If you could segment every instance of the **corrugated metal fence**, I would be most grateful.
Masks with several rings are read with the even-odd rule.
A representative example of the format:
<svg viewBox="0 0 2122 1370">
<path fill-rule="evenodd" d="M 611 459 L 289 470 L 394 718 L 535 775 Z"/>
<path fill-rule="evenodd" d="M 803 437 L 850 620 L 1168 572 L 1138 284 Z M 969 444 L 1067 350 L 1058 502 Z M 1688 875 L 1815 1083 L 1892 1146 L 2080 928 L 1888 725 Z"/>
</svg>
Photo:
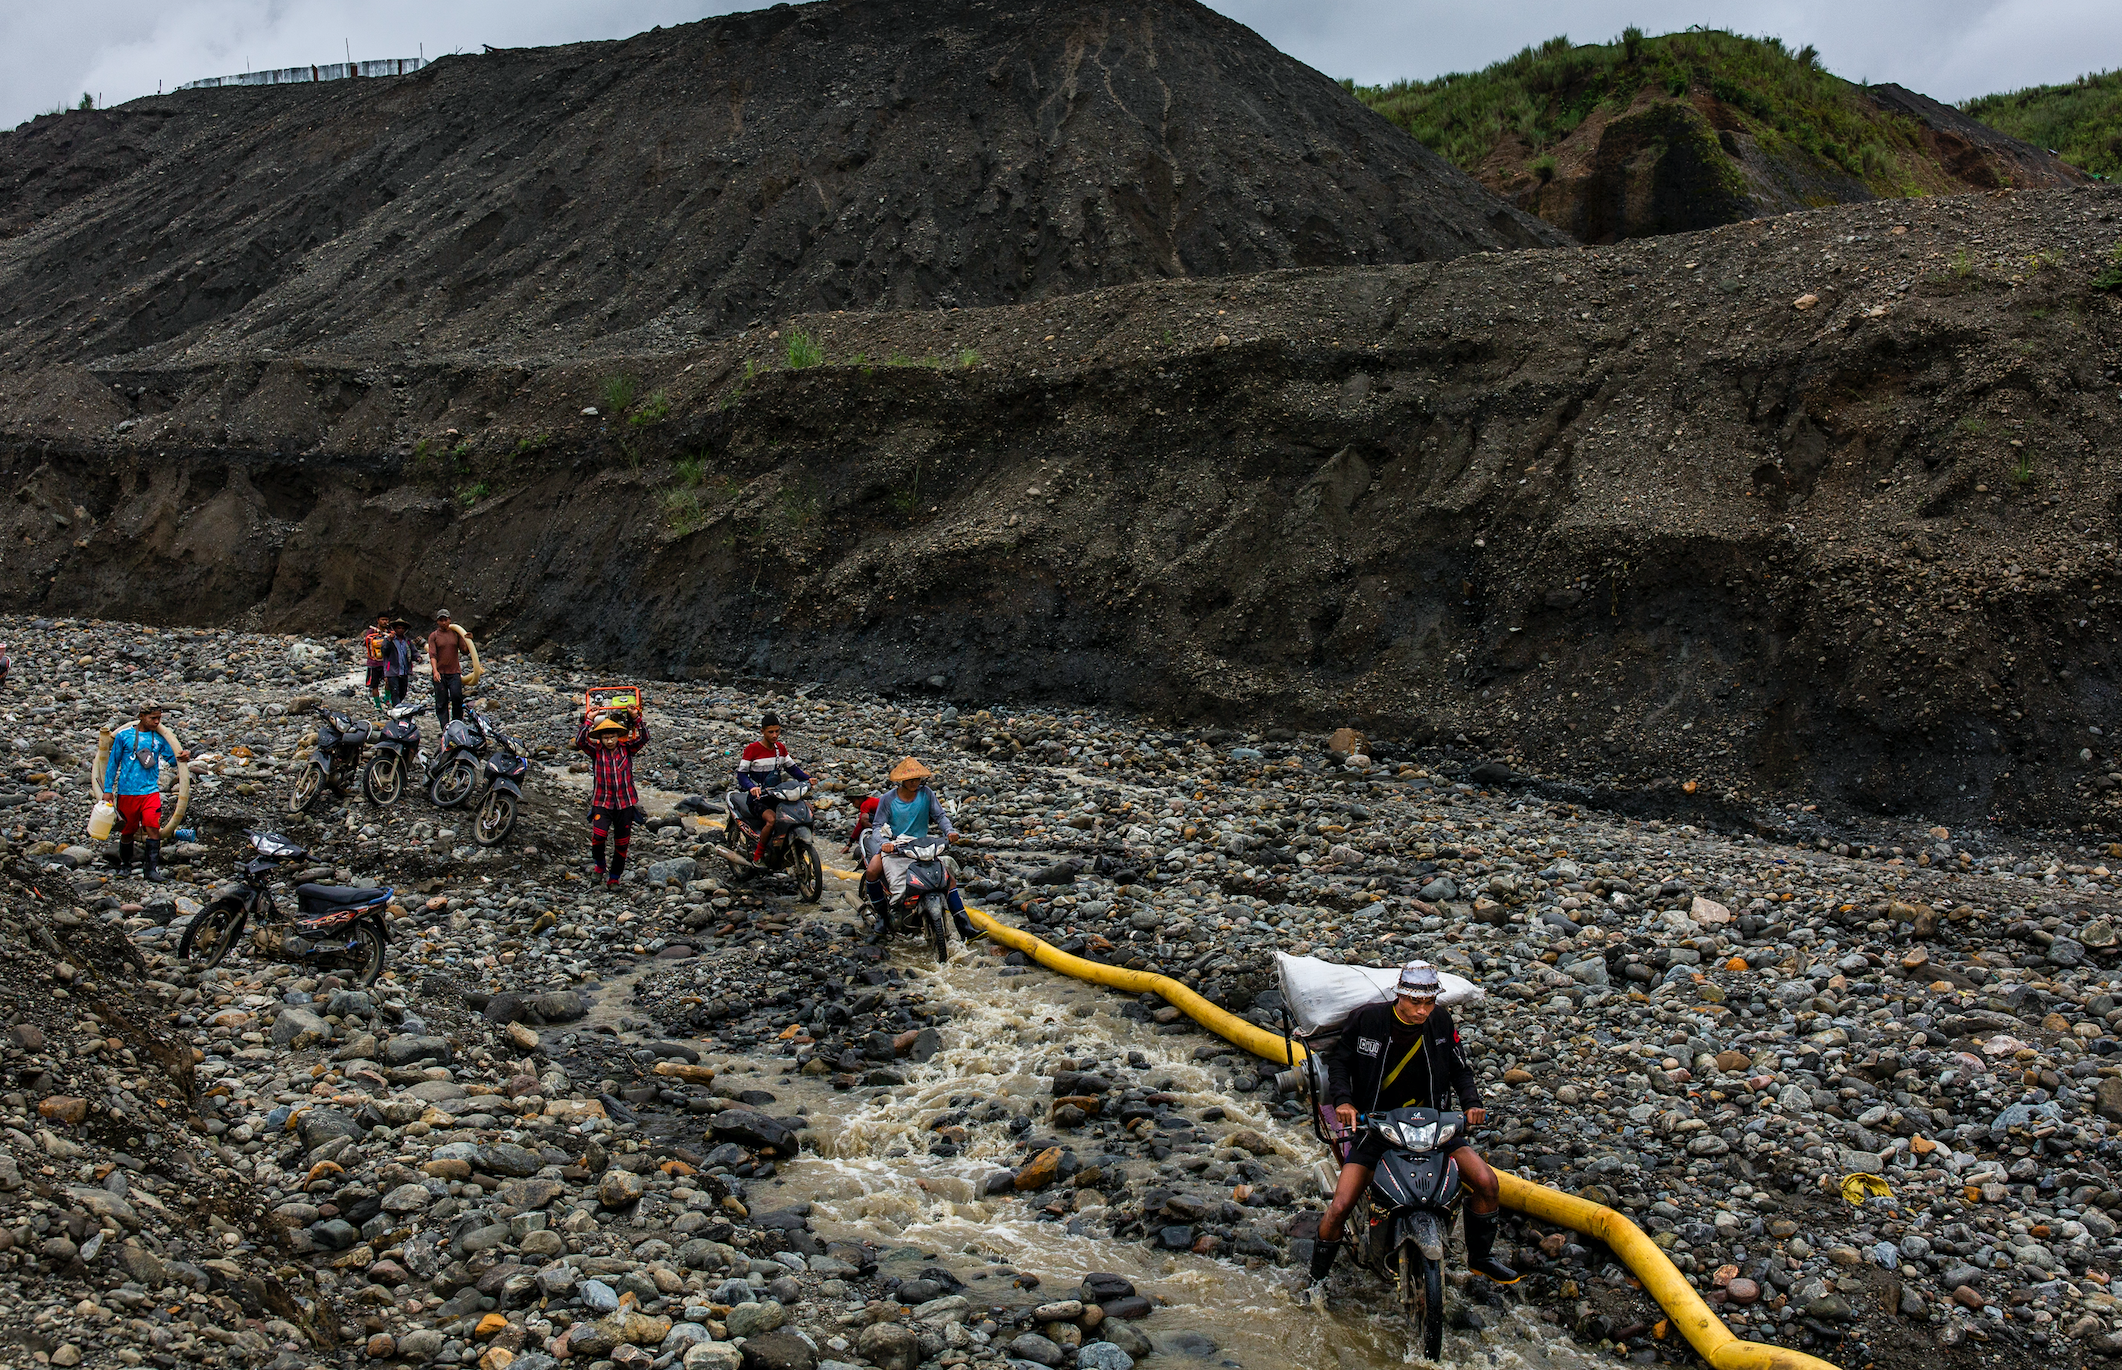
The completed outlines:
<svg viewBox="0 0 2122 1370">
<path fill-rule="evenodd" d="M 427 65 L 421 58 L 402 58 L 284 68 L 196 80 L 175 88 L 181 90 L 234 86 L 253 86 L 338 80 L 353 77 L 379 77 L 409 74 Z"/>
</svg>

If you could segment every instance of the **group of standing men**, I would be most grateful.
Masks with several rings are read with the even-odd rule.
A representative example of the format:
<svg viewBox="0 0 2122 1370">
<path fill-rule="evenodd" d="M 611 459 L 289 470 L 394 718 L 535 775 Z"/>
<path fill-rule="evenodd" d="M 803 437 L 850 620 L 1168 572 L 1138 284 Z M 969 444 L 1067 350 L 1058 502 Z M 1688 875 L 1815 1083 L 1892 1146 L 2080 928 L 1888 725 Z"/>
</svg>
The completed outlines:
<svg viewBox="0 0 2122 1370">
<path fill-rule="evenodd" d="M 412 667 L 425 659 L 435 686 L 435 709 L 439 725 L 446 728 L 450 721 L 464 717 L 466 703 L 462 677 L 463 639 L 452 624 L 449 610 L 437 610 L 435 630 L 423 640 L 408 637 L 409 621 L 379 612 L 374 625 L 362 638 L 367 662 L 367 687 L 373 704 L 379 712 L 402 704 L 407 695 Z"/>
</svg>

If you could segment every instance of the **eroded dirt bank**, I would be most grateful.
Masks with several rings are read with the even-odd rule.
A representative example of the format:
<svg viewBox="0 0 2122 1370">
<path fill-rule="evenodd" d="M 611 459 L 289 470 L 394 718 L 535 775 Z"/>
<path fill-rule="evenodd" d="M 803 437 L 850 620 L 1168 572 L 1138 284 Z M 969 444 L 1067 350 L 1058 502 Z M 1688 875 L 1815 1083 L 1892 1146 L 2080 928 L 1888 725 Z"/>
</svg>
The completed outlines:
<svg viewBox="0 0 2122 1370">
<path fill-rule="evenodd" d="M 936 692 L 963 703 L 1038 697 L 1117 703 L 1209 719 L 1361 724 L 1406 742 L 1457 735 L 1526 767 L 1677 803 L 1767 797 L 1906 813 L 2094 823 L 2111 814 L 2116 473 L 2117 297 L 2099 289 L 2122 199 L 2092 190 L 1850 207 L 1621 247 L 1123 287 L 1014 309 L 792 318 L 721 344 L 672 352 L 392 362 L 326 353 L 135 369 L 44 367 L 5 380 L 5 606 L 22 611 L 323 629 L 383 608 L 451 608 L 501 644 L 589 653 L 680 676 L 733 672 Z M 790 369 L 797 332 L 822 350 L 822 364 Z"/>
</svg>

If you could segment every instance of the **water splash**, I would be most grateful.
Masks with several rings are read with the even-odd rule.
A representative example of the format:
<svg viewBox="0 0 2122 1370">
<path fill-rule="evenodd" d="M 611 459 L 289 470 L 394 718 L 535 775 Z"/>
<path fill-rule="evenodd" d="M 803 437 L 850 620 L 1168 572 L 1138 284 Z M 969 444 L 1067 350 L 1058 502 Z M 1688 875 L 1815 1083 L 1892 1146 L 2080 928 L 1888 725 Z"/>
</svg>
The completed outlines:
<svg viewBox="0 0 2122 1370">
<path fill-rule="evenodd" d="M 1383 1287 L 1365 1272 L 1338 1272 L 1334 1305 L 1324 1312 L 1298 1305 L 1296 1271 L 1157 1251 L 1109 1236 L 1103 1207 L 1091 1200 L 1059 1220 L 1043 1215 L 1037 1201 L 1056 1194 L 981 1196 L 985 1179 L 1021 1159 L 1021 1138 L 1009 1130 L 1010 1118 L 1027 1113 L 1043 1131 L 1052 1071 L 1062 1057 L 1140 1052 L 1150 1064 L 1135 1073 L 1168 1085 L 1188 1109 L 1218 1104 L 1230 1122 L 1262 1133 L 1277 1149 L 1263 1161 L 1288 1172 L 1276 1179 L 1301 1190 L 1312 1149 L 1251 1099 L 1222 1093 L 1211 1070 L 1190 1056 L 1199 1036 L 1164 1037 L 1115 1013 L 1122 999 L 1043 973 L 1003 978 L 992 965 L 967 955 L 947 968 L 902 961 L 902 974 L 929 981 L 930 999 L 944 998 L 952 1014 L 941 1052 L 908 1072 L 907 1083 L 856 1101 L 842 1097 L 811 1112 L 812 1149 L 782 1171 L 790 1199 L 808 1199 L 819 1236 L 933 1250 L 946 1260 L 981 1260 L 1039 1272 L 1058 1298 L 1093 1270 L 1120 1274 L 1168 1306 L 1142 1326 L 1154 1339 L 1182 1331 L 1204 1334 L 1221 1349 L 1205 1363 L 1264 1368 L 1295 1365 L 1363 1370 L 1417 1363 L 1416 1340 Z M 1446 1362 L 1488 1370 L 1574 1370 L 1587 1360 L 1523 1309 L 1485 1309 L 1500 1326 L 1447 1334 Z M 965 1139 L 955 1157 L 929 1154 L 930 1125 L 944 1113 L 964 1114 Z M 1175 1351 L 1150 1357 L 1149 1367 L 1190 1363 Z"/>
</svg>

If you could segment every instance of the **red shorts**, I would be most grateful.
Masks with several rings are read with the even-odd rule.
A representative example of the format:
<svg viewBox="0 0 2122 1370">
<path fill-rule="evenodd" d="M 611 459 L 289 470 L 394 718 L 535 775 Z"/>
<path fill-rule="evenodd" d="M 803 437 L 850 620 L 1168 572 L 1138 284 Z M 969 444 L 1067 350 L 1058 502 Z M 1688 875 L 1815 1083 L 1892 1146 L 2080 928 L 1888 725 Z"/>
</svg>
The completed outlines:
<svg viewBox="0 0 2122 1370">
<path fill-rule="evenodd" d="M 159 792 L 146 794 L 113 796 L 113 802 L 117 813 L 122 821 L 120 836 L 130 836 L 137 830 L 145 826 L 150 832 L 158 832 L 162 821 L 161 808 L 162 797 Z"/>
</svg>

